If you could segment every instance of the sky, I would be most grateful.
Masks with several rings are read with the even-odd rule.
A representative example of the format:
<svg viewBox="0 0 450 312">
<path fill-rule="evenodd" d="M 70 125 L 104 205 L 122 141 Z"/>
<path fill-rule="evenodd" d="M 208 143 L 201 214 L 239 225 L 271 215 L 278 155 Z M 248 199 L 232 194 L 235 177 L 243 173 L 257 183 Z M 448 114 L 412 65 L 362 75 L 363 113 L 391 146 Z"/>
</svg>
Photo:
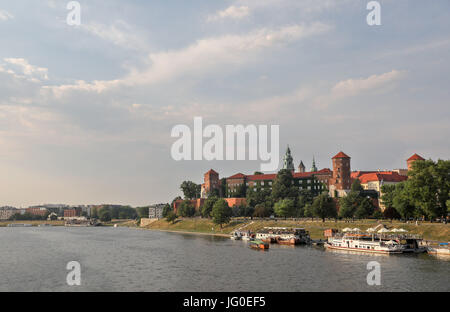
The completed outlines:
<svg viewBox="0 0 450 312">
<path fill-rule="evenodd" d="M 72 27 L 66 23 L 68 1 L 0 0 L 0 204 L 21 207 L 46 203 L 89 204 L 111 203 L 137 206 L 170 201 L 181 193 L 178 186 L 186 179 L 201 184 L 204 172 L 213 167 L 223 178 L 239 172 L 250 174 L 259 169 L 261 161 L 174 161 L 170 152 L 175 139 L 171 137 L 171 128 L 184 123 L 192 129 L 194 116 L 202 116 L 204 125 L 280 125 L 280 153 L 289 143 L 296 167 L 301 161 L 310 169 L 313 155 L 319 168 L 331 168 L 331 157 L 342 150 L 351 157 L 351 170 L 368 170 L 405 168 L 407 158 L 415 152 L 428 159 L 449 159 L 450 151 L 450 2 L 446 0 L 423 1 L 413 0 L 381 0 L 381 26 L 369 26 L 366 21 L 368 0 L 223 0 L 81 1 L 81 25 Z"/>
</svg>

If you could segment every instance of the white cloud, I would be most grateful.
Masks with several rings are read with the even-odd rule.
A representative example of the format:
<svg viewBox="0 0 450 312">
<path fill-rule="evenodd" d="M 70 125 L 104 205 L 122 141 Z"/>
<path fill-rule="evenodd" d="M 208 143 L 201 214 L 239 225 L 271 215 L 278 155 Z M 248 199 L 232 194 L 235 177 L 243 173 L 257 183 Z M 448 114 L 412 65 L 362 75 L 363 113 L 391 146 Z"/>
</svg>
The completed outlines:
<svg viewBox="0 0 450 312">
<path fill-rule="evenodd" d="M 3 60 L 7 64 L 0 64 L 0 72 L 8 73 L 12 75 L 17 78 L 23 78 L 34 82 L 38 82 L 42 80 L 48 80 L 48 69 L 46 68 L 36 66 L 29 64 L 27 60 L 23 58 L 4 58 Z"/>
<path fill-rule="evenodd" d="M 84 24 L 81 25 L 81 28 L 87 32 L 102 39 L 110 42 L 114 44 L 123 48 L 129 49 L 140 50 L 146 50 L 147 46 L 144 39 L 140 36 L 137 33 L 131 26 L 122 20 L 117 20 L 114 24 L 110 25 L 105 25 L 96 23 Z"/>
<path fill-rule="evenodd" d="M 215 14 L 208 17 L 207 21 L 211 22 L 212 21 L 216 21 L 222 19 L 228 18 L 233 19 L 241 19 L 249 15 L 250 14 L 250 10 L 248 6 L 241 6 L 239 7 L 235 6 L 231 6 L 226 9 L 218 12 Z"/>
<path fill-rule="evenodd" d="M 0 10 L 0 21 L 7 21 L 13 19 L 14 19 L 14 15 L 13 15 L 7 11 L 3 10 Z"/>
<path fill-rule="evenodd" d="M 331 26 L 320 23 L 315 23 L 308 25 L 292 25 L 274 29 L 265 28 L 242 35 L 228 35 L 198 40 L 194 44 L 182 49 L 148 54 L 149 67 L 144 71 L 132 70 L 125 78 L 108 81 L 95 81 L 91 83 L 80 81 L 73 85 L 56 86 L 47 88 L 59 93 L 69 90 L 78 90 L 102 92 L 111 87 L 122 85 L 130 86 L 147 85 L 165 82 L 187 75 L 198 76 L 220 68 L 230 69 L 235 65 L 240 65 L 250 61 L 254 61 L 257 54 L 266 49 L 277 47 L 305 38 L 321 34 L 330 30 Z"/>
<path fill-rule="evenodd" d="M 346 80 L 338 83 L 334 86 L 332 90 L 332 94 L 339 97 L 352 96 L 357 95 L 368 90 L 377 89 L 399 79 L 404 75 L 404 71 L 393 70 L 390 72 L 384 73 L 380 75 L 372 75 L 367 78 L 351 79 Z"/>
</svg>

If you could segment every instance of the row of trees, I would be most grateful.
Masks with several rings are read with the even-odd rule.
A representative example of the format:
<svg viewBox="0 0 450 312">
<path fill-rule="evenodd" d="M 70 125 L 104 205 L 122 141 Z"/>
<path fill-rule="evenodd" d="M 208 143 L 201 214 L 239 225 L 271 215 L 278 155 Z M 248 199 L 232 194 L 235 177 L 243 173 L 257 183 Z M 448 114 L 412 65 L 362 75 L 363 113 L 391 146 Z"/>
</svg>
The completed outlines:
<svg viewBox="0 0 450 312">
<path fill-rule="evenodd" d="M 444 219 L 450 212 L 450 161 L 439 160 L 435 162 L 431 160 L 415 161 L 412 165 L 412 167 L 408 174 L 408 180 L 394 185 L 386 185 L 382 186 L 382 201 L 393 218 L 414 219 L 422 218 L 430 220 L 438 218 Z"/>
</svg>

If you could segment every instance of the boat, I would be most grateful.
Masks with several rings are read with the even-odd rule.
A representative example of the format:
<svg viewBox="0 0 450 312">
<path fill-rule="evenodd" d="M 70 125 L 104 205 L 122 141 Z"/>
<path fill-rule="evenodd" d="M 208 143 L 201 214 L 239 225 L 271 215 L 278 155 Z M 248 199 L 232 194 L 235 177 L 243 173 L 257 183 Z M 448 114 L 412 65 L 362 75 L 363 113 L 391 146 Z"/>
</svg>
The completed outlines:
<svg viewBox="0 0 450 312">
<path fill-rule="evenodd" d="M 294 245 L 298 244 L 298 242 L 296 238 L 285 239 L 278 237 L 276 240 L 277 243 L 281 245 Z"/>
<path fill-rule="evenodd" d="M 400 254 L 404 252 L 406 248 L 405 245 L 401 244 L 396 240 L 391 239 L 390 237 L 384 238 L 380 236 L 376 236 L 373 234 L 346 233 L 344 234 L 338 234 L 334 236 L 328 237 L 328 241 L 323 245 L 328 249 L 340 250 L 355 251 L 369 253 L 398 254 Z"/>
<path fill-rule="evenodd" d="M 240 233 L 241 232 L 236 231 L 232 232 L 230 239 L 231 238 L 233 240 L 241 240 L 242 238 L 242 234 Z"/>
<path fill-rule="evenodd" d="M 85 219 L 69 219 L 71 220 L 66 220 L 65 225 L 67 227 L 84 227 L 97 226 L 102 225 L 95 219 L 89 219 L 91 220 Z"/>
<path fill-rule="evenodd" d="M 269 248 L 269 244 L 260 240 L 253 240 L 252 242 L 251 240 L 249 244 L 250 248 L 264 250 L 268 250 Z"/>
<path fill-rule="evenodd" d="M 292 244 L 291 241 L 294 244 L 309 244 L 311 241 L 309 233 L 305 229 L 301 228 L 272 227 L 265 227 L 265 228 L 256 233 L 256 239 L 262 240 L 263 242 L 272 243 L 276 243 L 280 240 L 282 244 Z"/>
<path fill-rule="evenodd" d="M 427 253 L 431 254 L 436 255 L 450 256 L 450 249 L 448 241 L 447 243 L 440 243 L 437 245 L 431 245 L 427 246 Z"/>
<path fill-rule="evenodd" d="M 32 227 L 32 224 L 28 224 L 16 223 L 12 223 L 7 225 L 9 227 Z"/>
<path fill-rule="evenodd" d="M 50 224 L 39 224 L 38 227 L 51 227 L 54 225 Z"/>
</svg>

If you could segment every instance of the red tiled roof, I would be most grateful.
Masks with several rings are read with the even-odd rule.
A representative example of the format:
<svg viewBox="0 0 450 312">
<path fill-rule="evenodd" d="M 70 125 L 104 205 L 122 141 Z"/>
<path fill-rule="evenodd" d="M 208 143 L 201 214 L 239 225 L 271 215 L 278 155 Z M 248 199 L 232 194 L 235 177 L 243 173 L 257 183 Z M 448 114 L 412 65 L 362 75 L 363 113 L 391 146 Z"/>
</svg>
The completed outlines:
<svg viewBox="0 0 450 312">
<path fill-rule="evenodd" d="M 359 177 L 360 182 L 363 184 L 373 181 L 397 182 L 401 182 L 407 180 L 406 176 L 399 175 L 397 172 L 393 172 L 389 171 L 388 172 L 384 172 L 368 173 L 364 174 Z"/>
<path fill-rule="evenodd" d="M 243 178 L 247 177 L 245 175 L 241 173 L 238 173 L 234 175 L 227 178 L 228 179 L 234 179 Z"/>
<path fill-rule="evenodd" d="M 354 179 L 358 178 L 359 177 L 364 174 L 372 173 L 376 173 L 378 171 L 355 171 L 351 172 L 351 178 Z"/>
<path fill-rule="evenodd" d="M 332 159 L 339 158 L 350 158 L 350 157 L 341 151 L 342 152 L 340 152 L 333 157 Z"/>
<path fill-rule="evenodd" d="M 407 161 L 416 160 L 426 160 L 419 155 L 415 153 L 416 154 L 412 155 L 408 160 L 407 158 Z"/>
<path fill-rule="evenodd" d="M 249 181 L 253 181 L 270 180 L 275 180 L 277 174 L 262 174 L 258 175 L 248 175 L 247 177 Z"/>
</svg>

